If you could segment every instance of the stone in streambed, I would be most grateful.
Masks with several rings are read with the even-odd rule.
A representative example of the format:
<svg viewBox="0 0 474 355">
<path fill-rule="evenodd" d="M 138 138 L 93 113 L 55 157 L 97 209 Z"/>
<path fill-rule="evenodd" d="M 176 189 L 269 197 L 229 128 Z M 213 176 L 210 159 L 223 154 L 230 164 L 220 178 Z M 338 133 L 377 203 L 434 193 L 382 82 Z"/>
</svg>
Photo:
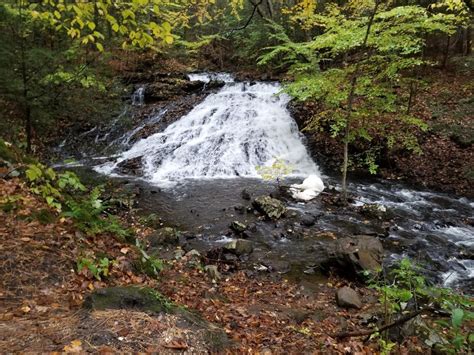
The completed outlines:
<svg viewBox="0 0 474 355">
<path fill-rule="evenodd" d="M 317 220 L 317 216 L 310 214 L 304 214 L 301 218 L 300 223 L 304 226 L 309 227 L 314 226 Z"/>
<path fill-rule="evenodd" d="M 254 207 L 259 211 L 263 213 L 268 217 L 273 219 L 277 219 L 283 216 L 286 211 L 286 208 L 283 202 L 277 199 L 273 198 L 269 196 L 258 196 L 253 202 Z"/>
<path fill-rule="evenodd" d="M 362 307 L 362 303 L 359 296 L 357 292 L 349 287 L 346 286 L 339 289 L 336 294 L 336 301 L 339 307 L 348 308 L 354 308 L 359 309 Z"/>
<path fill-rule="evenodd" d="M 251 198 L 251 196 L 249 192 L 245 189 L 243 191 L 242 189 L 241 195 L 242 199 L 246 200 L 250 200 Z"/>
<path fill-rule="evenodd" d="M 252 242 L 244 239 L 237 239 L 230 242 L 225 245 L 224 249 L 237 255 L 240 256 L 252 253 L 253 249 L 253 245 Z"/>
<path fill-rule="evenodd" d="M 380 271 L 384 252 L 382 244 L 376 237 L 361 235 L 362 236 L 349 237 L 340 239 L 330 246 L 331 249 L 328 253 L 328 259 L 324 262 L 322 266 L 331 267 L 335 267 L 346 273 L 358 274 L 363 271 L 369 271 L 375 273 Z"/>
<path fill-rule="evenodd" d="M 143 160 L 143 156 L 133 158 L 124 160 L 117 165 L 117 171 L 128 175 L 138 176 L 142 174 L 143 172 L 143 166 L 142 164 Z"/>
<path fill-rule="evenodd" d="M 238 221 L 233 221 L 230 225 L 230 227 L 233 231 L 237 233 L 241 233 L 245 231 L 247 228 L 248 227 L 244 224 Z"/>
</svg>

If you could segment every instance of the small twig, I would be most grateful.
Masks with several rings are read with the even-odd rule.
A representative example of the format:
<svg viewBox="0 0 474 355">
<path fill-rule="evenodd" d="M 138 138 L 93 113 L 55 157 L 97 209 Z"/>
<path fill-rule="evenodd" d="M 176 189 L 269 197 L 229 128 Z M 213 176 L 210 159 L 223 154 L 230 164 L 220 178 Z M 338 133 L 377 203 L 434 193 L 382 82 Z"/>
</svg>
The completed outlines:
<svg viewBox="0 0 474 355">
<path fill-rule="evenodd" d="M 0 177 L 5 179 L 6 178 L 12 173 L 15 171 L 17 171 L 21 168 L 27 166 L 23 164 L 21 164 L 14 167 L 11 169 L 5 174 L 1 176 Z"/>
</svg>

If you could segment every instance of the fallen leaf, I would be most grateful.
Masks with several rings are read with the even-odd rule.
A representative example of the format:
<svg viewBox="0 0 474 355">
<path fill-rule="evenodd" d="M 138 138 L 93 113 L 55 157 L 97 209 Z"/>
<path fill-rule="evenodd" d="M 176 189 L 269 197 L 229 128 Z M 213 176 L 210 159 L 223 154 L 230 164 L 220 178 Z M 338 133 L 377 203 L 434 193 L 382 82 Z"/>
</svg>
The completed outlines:
<svg viewBox="0 0 474 355">
<path fill-rule="evenodd" d="M 165 348 L 179 350 L 184 350 L 188 348 L 188 345 L 182 340 L 173 340 L 169 343 L 164 345 Z"/>
<path fill-rule="evenodd" d="M 74 353 L 81 352 L 83 351 L 82 346 L 82 342 L 79 340 L 72 340 L 70 344 L 65 346 L 63 349 L 66 352 L 70 352 Z"/>
</svg>

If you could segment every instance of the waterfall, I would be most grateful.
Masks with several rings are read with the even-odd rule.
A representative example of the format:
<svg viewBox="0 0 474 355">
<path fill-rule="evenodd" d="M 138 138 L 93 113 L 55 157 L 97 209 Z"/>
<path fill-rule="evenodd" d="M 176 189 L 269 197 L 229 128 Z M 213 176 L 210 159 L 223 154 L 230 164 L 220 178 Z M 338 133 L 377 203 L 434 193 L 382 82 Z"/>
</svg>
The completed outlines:
<svg viewBox="0 0 474 355">
<path fill-rule="evenodd" d="M 210 95 L 186 115 L 167 127 L 164 131 L 152 135 L 135 143 L 130 149 L 125 151 L 113 162 L 101 166 L 96 169 L 104 173 L 112 173 L 118 164 L 127 160 L 141 157 L 143 166 L 143 178 L 153 183 L 160 184 L 180 181 L 186 179 L 249 177 L 259 177 L 256 167 L 261 166 L 269 166 L 277 159 L 284 161 L 293 170 L 292 175 L 296 176 L 319 175 L 318 168 L 309 155 L 297 126 L 286 107 L 290 98 L 286 94 L 279 94 L 281 87 L 276 83 L 256 83 L 236 82 L 227 74 L 192 74 L 189 79 L 207 81 L 217 79 L 226 81 L 225 86 L 216 93 Z"/>
<path fill-rule="evenodd" d="M 145 89 L 142 85 L 141 87 L 138 87 L 132 95 L 132 105 L 135 106 L 142 106 L 144 103 L 144 99 Z"/>
</svg>

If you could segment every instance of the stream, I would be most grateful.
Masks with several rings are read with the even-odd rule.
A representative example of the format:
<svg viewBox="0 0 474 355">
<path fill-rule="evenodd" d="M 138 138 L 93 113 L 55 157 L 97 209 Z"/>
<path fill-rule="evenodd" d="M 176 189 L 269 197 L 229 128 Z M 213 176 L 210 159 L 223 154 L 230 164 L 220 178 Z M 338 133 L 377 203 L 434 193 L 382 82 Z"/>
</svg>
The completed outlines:
<svg viewBox="0 0 474 355">
<path fill-rule="evenodd" d="M 323 203 L 319 197 L 305 204 L 286 198 L 291 217 L 275 222 L 262 221 L 250 208 L 251 202 L 241 197 L 244 189 L 251 197 L 276 192 L 276 185 L 260 178 L 256 167 L 271 165 L 277 158 L 285 161 L 293 171 L 282 183 L 300 182 L 309 175 L 321 176 L 328 190 L 338 187 L 337 177 L 322 173 L 305 146 L 305 138 L 300 132 L 287 107 L 290 98 L 284 94 L 279 94 L 280 84 L 272 82 L 236 82 L 230 74 L 190 74 L 190 80 L 222 80 L 226 84 L 215 93 L 211 93 L 188 113 L 159 132 L 137 140 L 131 138 L 149 124 L 159 122 L 165 110 L 153 113 L 143 122 L 108 144 L 117 147 L 115 154 L 98 154 L 96 158 L 82 162 L 99 173 L 132 182 L 140 187 L 139 207 L 147 214 L 154 213 L 168 224 L 185 232 L 185 248 L 203 250 L 219 246 L 235 237 L 228 227 L 231 222 L 237 220 L 251 227 L 248 237 L 256 246 L 247 261 L 259 270 L 270 268 L 283 273 L 298 270 L 308 273 L 321 255 L 321 246 L 330 235 L 371 235 L 380 238 L 385 248 L 387 264 L 408 255 L 417 261 L 437 284 L 470 290 L 474 289 L 474 201 L 447 194 L 414 189 L 399 183 L 377 179 L 351 182 L 350 189 L 357 197 L 350 208 L 339 208 Z M 390 222 L 379 220 L 367 220 L 357 209 L 365 204 L 377 204 L 385 207 L 390 215 Z M 133 161 L 140 166 L 138 176 L 128 176 L 117 168 L 126 161 Z M 132 97 L 134 106 L 147 105 L 142 98 L 146 87 L 139 87 Z M 315 218 L 316 224 L 301 223 L 302 218 Z"/>
</svg>

